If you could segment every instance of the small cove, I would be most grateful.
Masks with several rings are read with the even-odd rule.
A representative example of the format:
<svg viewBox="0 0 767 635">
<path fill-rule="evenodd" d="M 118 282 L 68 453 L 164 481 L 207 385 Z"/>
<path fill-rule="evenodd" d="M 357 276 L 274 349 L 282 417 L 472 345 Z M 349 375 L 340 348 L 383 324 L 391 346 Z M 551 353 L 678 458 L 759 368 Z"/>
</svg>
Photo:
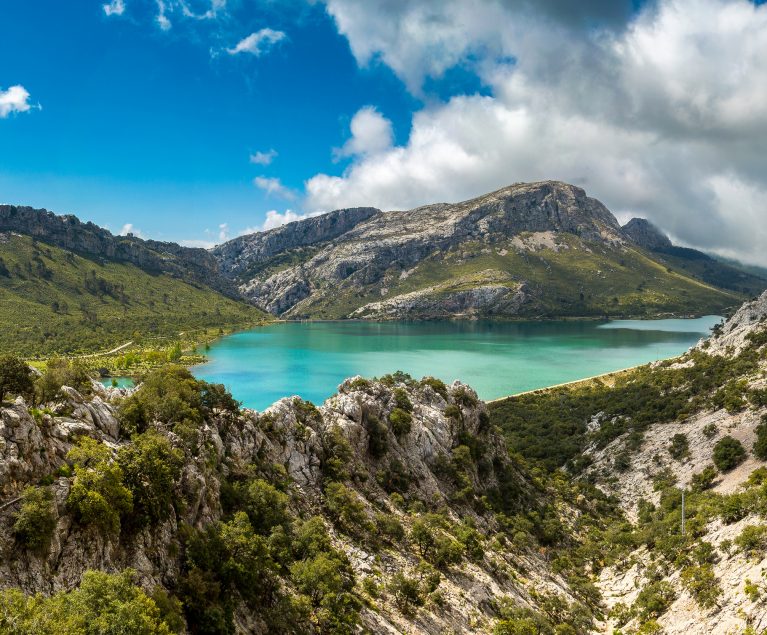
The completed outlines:
<svg viewBox="0 0 767 635">
<path fill-rule="evenodd" d="M 244 406 L 263 410 L 281 397 L 296 395 L 319 404 L 334 393 L 342 379 L 359 374 L 370 378 L 402 369 L 417 378 L 430 374 L 447 382 L 459 379 L 475 388 L 482 399 L 488 400 L 617 370 L 681 354 L 705 335 L 722 319 L 714 315 L 692 319 L 532 322 L 457 321 L 411 322 L 300 322 L 279 323 L 233 334 L 216 342 L 208 353 L 209 361 L 192 369 L 197 378 L 224 384 Z"/>
</svg>

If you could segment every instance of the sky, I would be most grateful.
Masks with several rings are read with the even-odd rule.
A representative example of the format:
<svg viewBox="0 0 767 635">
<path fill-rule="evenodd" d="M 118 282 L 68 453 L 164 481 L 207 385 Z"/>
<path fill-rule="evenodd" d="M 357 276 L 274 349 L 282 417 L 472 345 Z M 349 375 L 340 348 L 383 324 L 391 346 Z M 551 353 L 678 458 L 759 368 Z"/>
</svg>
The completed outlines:
<svg viewBox="0 0 767 635">
<path fill-rule="evenodd" d="M 0 201 L 71 213 L 118 232 L 206 247 L 230 238 L 336 208 L 368 204 L 386 210 L 467 199 L 519 181 L 558 179 L 578 185 L 607 205 L 623 222 L 634 215 L 648 218 L 682 244 L 767 266 L 767 5 L 749 0 L 164 0 L 4 0 L 0 6 Z"/>
</svg>

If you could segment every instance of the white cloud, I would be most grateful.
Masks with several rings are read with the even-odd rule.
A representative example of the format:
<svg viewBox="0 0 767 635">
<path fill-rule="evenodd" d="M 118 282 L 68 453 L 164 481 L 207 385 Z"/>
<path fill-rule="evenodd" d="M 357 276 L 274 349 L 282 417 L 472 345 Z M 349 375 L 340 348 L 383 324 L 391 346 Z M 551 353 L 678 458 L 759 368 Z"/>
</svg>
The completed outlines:
<svg viewBox="0 0 767 635">
<path fill-rule="evenodd" d="M 370 155 L 382 152 L 389 149 L 393 142 L 393 133 L 391 121 L 384 117 L 372 106 L 365 106 L 356 113 L 350 123 L 351 138 L 345 143 L 343 147 L 335 151 L 336 157 L 359 156 Z"/>
<path fill-rule="evenodd" d="M 30 94 L 22 85 L 14 85 L 4 91 L 0 88 L 0 118 L 5 118 L 14 113 L 28 112 L 33 107 L 29 102 Z"/>
<path fill-rule="evenodd" d="M 373 0 L 363 6 L 350 0 L 329 0 L 329 8 L 361 65 L 378 59 L 391 67 L 417 93 L 426 77 L 436 77 L 455 64 L 468 64 L 491 91 L 491 96 L 461 95 L 428 105 L 413 116 L 409 138 L 403 146 L 384 145 L 383 135 L 370 137 L 381 142 L 367 147 L 355 130 L 345 148 L 355 158 L 341 176 L 318 174 L 306 182 L 306 209 L 311 212 L 358 205 L 403 209 L 430 202 L 461 200 L 521 180 L 562 179 L 582 186 L 620 215 L 644 215 L 688 245 L 740 255 L 766 265 L 764 228 L 767 224 L 767 94 L 767 5 L 757 6 L 747 0 L 659 0 L 619 29 L 578 29 L 528 10 L 517 10 L 523 1 L 465 3 L 460 0 L 395 3 Z"/>
<path fill-rule="evenodd" d="M 229 54 L 233 55 L 241 53 L 247 53 L 258 56 L 266 52 L 279 42 L 285 39 L 286 33 L 268 28 L 263 28 L 258 31 L 251 34 L 241 40 L 232 48 L 226 49 Z"/>
<path fill-rule="evenodd" d="M 193 10 L 190 6 L 189 0 L 179 0 L 180 7 L 184 16 L 200 20 L 214 19 L 218 16 L 220 12 L 226 9 L 226 0 L 210 0 L 209 7 L 204 11 L 200 13 Z"/>
<path fill-rule="evenodd" d="M 271 149 L 265 152 L 258 151 L 250 155 L 250 162 L 254 164 L 265 166 L 270 165 L 278 153 L 273 149 Z"/>
<path fill-rule="evenodd" d="M 111 2 L 102 5 L 103 11 L 107 16 L 111 16 L 115 15 L 118 16 L 123 15 L 125 9 L 125 5 L 124 0 L 111 0 Z"/>
<path fill-rule="evenodd" d="M 279 178 L 272 177 L 258 176 L 253 181 L 254 185 L 268 194 L 289 200 L 296 198 L 296 194 L 291 190 L 282 184 Z"/>
<path fill-rule="evenodd" d="M 167 7 L 164 0 L 157 0 L 157 9 L 158 13 L 155 19 L 157 23 L 161 30 L 165 31 L 169 30 L 173 26 L 170 20 L 167 16 Z"/>
<path fill-rule="evenodd" d="M 266 217 L 261 229 L 261 231 L 266 231 L 288 223 L 307 218 L 307 215 L 303 214 L 299 214 L 289 209 L 287 209 L 284 213 L 280 213 L 275 210 L 270 210 L 266 212 Z M 249 230 L 245 230 L 243 233 L 249 233 Z"/>
<path fill-rule="evenodd" d="M 118 233 L 118 235 L 126 235 L 130 234 L 136 237 L 141 238 L 145 238 L 141 230 L 137 228 L 136 229 L 132 223 L 125 223 L 122 227 Z"/>
<path fill-rule="evenodd" d="M 219 240 L 223 242 L 227 240 L 229 236 L 229 228 L 228 223 L 220 223 L 219 226 L 219 231 L 218 236 Z"/>
</svg>

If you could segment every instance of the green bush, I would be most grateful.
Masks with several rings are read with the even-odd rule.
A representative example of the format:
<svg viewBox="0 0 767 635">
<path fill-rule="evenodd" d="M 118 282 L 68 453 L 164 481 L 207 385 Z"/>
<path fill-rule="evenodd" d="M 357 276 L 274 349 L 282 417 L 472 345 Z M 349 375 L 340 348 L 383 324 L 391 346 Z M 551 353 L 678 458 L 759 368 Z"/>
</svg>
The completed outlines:
<svg viewBox="0 0 767 635">
<path fill-rule="evenodd" d="M 133 512 L 125 519 L 133 529 L 161 522 L 168 518 L 175 502 L 175 484 L 180 475 L 184 457 L 183 452 L 172 447 L 168 439 L 155 430 L 150 429 L 145 432 L 134 436 L 131 443 L 122 447 L 118 452 L 116 462 L 122 472 L 124 485 L 132 492 Z"/>
<path fill-rule="evenodd" d="M 375 516 L 375 526 L 378 534 L 392 544 L 396 545 L 401 542 L 405 535 L 405 530 L 402 524 L 395 515 L 387 513 L 377 513 Z"/>
<path fill-rule="evenodd" d="M 0 591 L 0 632 L 22 635 L 122 635 L 169 635 L 173 632 L 156 603 L 134 583 L 134 574 L 130 569 L 118 574 L 90 571 L 84 574 L 79 588 L 68 592 L 61 592 L 49 597 L 38 596 L 30 597 L 14 589 Z"/>
<path fill-rule="evenodd" d="M 676 433 L 671 439 L 669 447 L 669 454 L 676 460 L 680 461 L 690 455 L 689 444 L 686 434 L 682 433 Z"/>
<path fill-rule="evenodd" d="M 449 399 L 448 398 L 448 390 L 446 384 L 442 380 L 432 377 L 424 377 L 421 381 L 421 385 L 430 387 L 445 400 Z"/>
<path fill-rule="evenodd" d="M 762 460 L 767 461 L 767 417 L 766 415 L 756 429 L 756 439 L 753 445 L 753 452 L 755 456 Z"/>
<path fill-rule="evenodd" d="M 676 597 L 676 593 L 672 585 L 665 581 L 655 581 L 644 586 L 638 595 L 634 606 L 637 611 L 643 620 L 660 617 L 668 608 L 672 604 Z"/>
<path fill-rule="evenodd" d="M 335 482 L 329 484 L 325 490 L 326 505 L 329 512 L 338 526 L 348 533 L 355 535 L 370 528 L 370 522 L 365 507 L 355 492 L 340 483 Z"/>
<path fill-rule="evenodd" d="M 400 387 L 394 388 L 393 394 L 396 406 L 397 407 L 409 413 L 413 411 L 413 405 L 407 393 L 407 391 Z"/>
<path fill-rule="evenodd" d="M 55 400 L 60 397 L 60 391 L 63 386 L 67 386 L 73 388 L 83 395 L 89 395 L 92 391 L 91 379 L 85 366 L 82 362 L 55 358 L 49 360 L 46 365 L 46 370 L 36 383 L 36 389 L 38 400 L 43 403 Z"/>
<path fill-rule="evenodd" d="M 256 533 L 263 535 L 268 535 L 272 528 L 278 526 L 288 526 L 290 519 L 287 508 L 289 499 L 287 495 L 277 489 L 269 483 L 261 479 L 257 479 L 248 485 L 245 494 L 245 501 L 244 508 Z"/>
<path fill-rule="evenodd" d="M 682 583 L 694 598 L 701 608 L 706 609 L 716 606 L 718 599 L 722 592 L 719 582 L 714 574 L 711 564 L 707 563 L 702 565 L 688 567 L 683 570 L 681 576 Z"/>
<path fill-rule="evenodd" d="M 376 415 L 369 413 L 364 420 L 364 425 L 368 435 L 368 451 L 374 458 L 379 458 L 385 455 L 388 450 L 388 428 L 380 422 Z"/>
<path fill-rule="evenodd" d="M 693 474 L 691 480 L 691 489 L 695 492 L 701 492 L 711 488 L 717 475 L 717 469 L 712 465 L 707 465 L 701 472 Z"/>
<path fill-rule="evenodd" d="M 122 517 L 133 509 L 132 492 L 124 485 L 122 469 L 112 459 L 112 452 L 106 445 L 84 436 L 69 452 L 67 457 L 74 465 L 74 481 L 67 499 L 67 505 L 77 520 L 84 524 L 93 524 L 106 532 L 119 533 Z"/>
<path fill-rule="evenodd" d="M 54 506 L 53 494 L 49 488 L 29 486 L 25 489 L 22 495 L 22 503 L 19 511 L 15 516 L 13 532 L 17 540 L 30 550 L 44 555 L 48 550 L 53 532 L 56 526 L 56 516 Z"/>
<path fill-rule="evenodd" d="M 764 556 L 767 551 L 767 525 L 748 525 L 743 529 L 741 533 L 734 541 L 737 547 L 741 549 L 747 557 L 760 558 Z"/>
<path fill-rule="evenodd" d="M 743 462 L 746 457 L 746 452 L 741 443 L 737 440 L 730 436 L 725 436 L 715 444 L 713 454 L 713 462 L 720 471 L 725 472 L 733 469 Z"/>
<path fill-rule="evenodd" d="M 32 369 L 19 357 L 12 355 L 5 355 L 0 357 L 0 405 L 7 394 L 20 395 L 28 399 L 34 395 L 34 385 Z"/>
<path fill-rule="evenodd" d="M 388 586 L 389 591 L 393 596 L 396 604 L 402 613 L 409 615 L 418 607 L 423 605 L 425 599 L 421 591 L 421 587 L 418 579 L 407 576 L 401 572 L 397 572 L 391 579 Z"/>
<path fill-rule="evenodd" d="M 396 406 L 390 413 L 389 418 L 395 436 L 400 437 L 409 433 L 412 426 L 412 415 L 408 412 Z"/>
</svg>

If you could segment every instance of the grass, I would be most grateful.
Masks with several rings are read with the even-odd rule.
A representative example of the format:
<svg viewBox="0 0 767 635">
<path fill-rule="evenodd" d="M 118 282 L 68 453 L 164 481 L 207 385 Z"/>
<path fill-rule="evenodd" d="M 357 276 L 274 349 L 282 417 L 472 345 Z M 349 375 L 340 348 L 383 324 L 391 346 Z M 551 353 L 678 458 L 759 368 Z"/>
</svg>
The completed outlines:
<svg viewBox="0 0 767 635">
<path fill-rule="evenodd" d="M 260 310 L 228 298 L 209 288 L 191 284 L 165 274 L 153 275 L 133 265 L 87 258 L 24 236 L 3 235 L 0 245 L 0 345 L 0 351 L 29 356 L 71 355 L 109 350 L 131 340 L 159 349 L 194 332 L 204 342 L 221 329 L 243 328 L 269 319 Z"/>
<path fill-rule="evenodd" d="M 531 300 L 522 307 L 518 317 L 537 318 L 573 317 L 653 317 L 673 315 L 697 315 L 721 313 L 740 304 L 749 297 L 748 293 L 717 288 L 682 269 L 675 269 L 634 248 L 616 248 L 601 244 L 586 243 L 574 235 L 560 235 L 557 239 L 560 245 L 558 250 L 548 248 L 522 251 L 514 248 L 511 240 L 491 245 L 479 242 L 463 244 L 458 248 L 423 259 L 407 278 L 400 280 L 400 269 L 394 265 L 379 283 L 359 287 L 347 281 L 334 285 L 328 285 L 295 308 L 292 314 L 324 319 L 339 319 L 347 316 L 358 307 L 410 292 L 434 288 L 435 293 L 460 290 L 487 284 L 506 284 L 511 287 L 525 280 Z"/>
</svg>

